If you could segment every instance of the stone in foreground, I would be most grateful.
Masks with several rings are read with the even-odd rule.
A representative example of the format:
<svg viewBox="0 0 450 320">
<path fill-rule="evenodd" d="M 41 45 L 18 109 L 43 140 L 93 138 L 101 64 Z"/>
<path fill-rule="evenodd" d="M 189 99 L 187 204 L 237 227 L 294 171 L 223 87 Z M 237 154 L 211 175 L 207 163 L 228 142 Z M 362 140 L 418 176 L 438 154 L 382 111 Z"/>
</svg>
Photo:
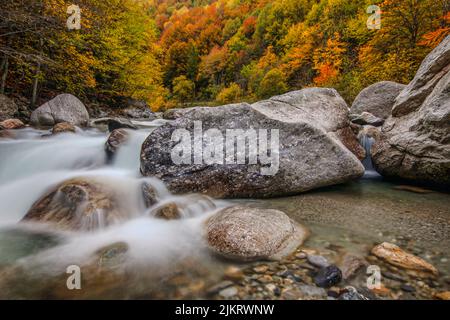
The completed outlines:
<svg viewBox="0 0 450 320">
<path fill-rule="evenodd" d="M 141 154 L 141 171 L 144 176 L 155 176 L 165 182 L 171 192 L 178 193 L 196 192 L 219 198 L 258 197 L 270 197 L 297 194 L 313 189 L 342 183 L 361 177 L 364 172 L 364 168 L 356 156 L 343 144 L 350 139 L 340 140 L 342 130 L 347 129 L 348 133 L 353 134 L 349 127 L 347 104 L 334 89 L 316 88 L 310 88 L 292 92 L 250 105 L 245 103 L 216 107 L 198 107 L 183 111 L 181 117 L 154 130 L 143 144 Z M 212 162 L 200 161 L 178 164 L 173 161 L 172 152 L 179 142 L 171 138 L 176 129 L 187 130 L 193 137 L 195 124 L 201 122 L 203 132 L 213 129 L 223 137 L 223 157 Z M 226 135 L 228 129 L 243 130 L 239 137 L 245 139 L 249 130 L 259 134 L 259 129 L 267 130 L 267 144 L 270 149 L 270 130 L 279 130 L 279 150 L 274 149 L 272 162 L 262 164 L 260 155 L 256 164 L 249 161 L 248 146 L 244 164 L 231 163 L 226 160 L 226 152 L 235 151 L 235 144 L 226 144 Z M 219 143 L 213 144 L 207 139 L 200 139 L 203 151 Z M 263 169 L 274 169 L 270 174 L 262 174 Z M 191 158 L 203 154 L 194 150 Z"/>
<path fill-rule="evenodd" d="M 84 127 L 88 125 L 89 121 L 89 115 L 83 103 L 76 97 L 70 94 L 61 94 L 41 106 L 32 112 L 30 121 L 33 126 L 40 127 L 53 127 L 56 123 L 67 122 L 74 125 Z"/>
<path fill-rule="evenodd" d="M 395 245 L 390 243 L 385 242 L 377 246 L 372 249 L 372 254 L 381 259 L 395 266 L 405 269 L 421 272 L 428 273 L 435 276 L 439 274 L 438 270 L 432 265 L 424 260 L 418 257 L 404 251 L 399 247 Z"/>
<path fill-rule="evenodd" d="M 266 210 L 241 206 L 234 206 L 220 211 L 211 217 L 206 222 L 206 236 L 209 247 L 218 254 L 228 258 L 244 261 L 248 261 L 262 259 L 279 259 L 291 253 L 304 242 L 308 234 L 306 229 L 292 220 L 282 212 L 277 210 Z"/>
</svg>

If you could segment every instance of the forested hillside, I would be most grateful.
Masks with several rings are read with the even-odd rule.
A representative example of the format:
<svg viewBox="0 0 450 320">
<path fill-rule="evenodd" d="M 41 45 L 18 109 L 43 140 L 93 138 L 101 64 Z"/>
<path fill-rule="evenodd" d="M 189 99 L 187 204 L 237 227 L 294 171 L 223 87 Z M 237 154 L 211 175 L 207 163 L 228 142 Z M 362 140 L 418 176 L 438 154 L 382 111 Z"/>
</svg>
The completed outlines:
<svg viewBox="0 0 450 320">
<path fill-rule="evenodd" d="M 163 0 L 78 0 L 74 2 L 62 0 L 3 0 L 0 16 L 1 93 L 26 96 L 32 105 L 43 99 L 61 92 L 72 93 L 86 100 L 112 104 L 124 96 L 145 100 L 155 110 L 169 108 L 189 103 L 249 101 L 308 86 L 335 87 L 349 103 L 362 88 L 377 81 L 388 80 L 405 83 L 411 80 L 421 61 L 450 31 L 449 0 L 253 0 L 185 1 Z M 67 9 L 72 3 L 81 7 L 81 30 L 67 30 Z M 378 5 L 381 9 L 381 28 L 372 30 L 367 27 L 368 5 Z"/>
</svg>

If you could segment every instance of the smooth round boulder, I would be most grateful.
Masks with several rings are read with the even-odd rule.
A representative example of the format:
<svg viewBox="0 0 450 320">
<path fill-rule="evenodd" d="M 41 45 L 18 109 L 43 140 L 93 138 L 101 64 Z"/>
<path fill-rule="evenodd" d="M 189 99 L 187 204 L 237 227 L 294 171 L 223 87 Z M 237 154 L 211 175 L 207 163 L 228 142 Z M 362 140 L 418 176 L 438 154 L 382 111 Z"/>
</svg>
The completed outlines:
<svg viewBox="0 0 450 320">
<path fill-rule="evenodd" d="M 84 127 L 88 125 L 89 121 L 89 115 L 83 103 L 76 97 L 70 94 L 61 94 L 34 110 L 31 115 L 30 121 L 33 126 L 40 127 L 51 127 L 58 123 L 65 122 L 78 126 Z"/>
<path fill-rule="evenodd" d="M 25 216 L 22 221 L 31 221 L 55 224 L 59 229 L 70 230 L 92 230 L 99 229 L 123 220 L 123 214 L 116 199 L 118 198 L 114 191 L 105 184 L 90 178 L 74 178 L 61 183 L 33 204 L 29 211 Z"/>
<path fill-rule="evenodd" d="M 375 83 L 361 91 L 352 104 L 350 111 L 351 114 L 362 114 L 363 112 L 367 112 L 379 118 L 384 119 L 388 118 L 391 114 L 395 101 L 395 100 L 402 90 L 406 87 L 405 85 L 389 81 L 384 81 Z"/>
<path fill-rule="evenodd" d="M 269 259 L 276 260 L 288 255 L 297 249 L 304 241 L 308 235 L 308 231 L 302 226 L 292 220 L 284 213 L 280 211 L 271 209 L 263 209 L 240 206 L 234 206 L 222 210 L 215 214 L 206 221 L 206 237 L 209 248 L 218 254 L 227 258 L 244 261 L 248 261 L 262 259 Z"/>
<path fill-rule="evenodd" d="M 182 214 L 179 207 L 178 206 L 175 202 L 171 202 L 160 206 L 152 210 L 152 214 L 155 218 L 167 220 L 176 220 L 181 218 Z"/>
</svg>

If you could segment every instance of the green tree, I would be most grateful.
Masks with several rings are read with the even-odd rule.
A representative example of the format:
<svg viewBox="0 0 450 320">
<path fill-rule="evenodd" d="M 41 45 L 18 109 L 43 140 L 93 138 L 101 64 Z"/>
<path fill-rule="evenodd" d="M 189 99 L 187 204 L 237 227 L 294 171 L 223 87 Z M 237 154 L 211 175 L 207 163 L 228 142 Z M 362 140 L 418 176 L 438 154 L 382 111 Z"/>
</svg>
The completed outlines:
<svg viewBox="0 0 450 320">
<path fill-rule="evenodd" d="M 230 86 L 225 88 L 220 91 L 216 98 L 216 101 L 222 104 L 227 104 L 235 102 L 237 102 L 241 99 L 243 94 L 242 90 L 238 84 L 234 83 L 233 82 Z"/>
<path fill-rule="evenodd" d="M 176 77 L 173 81 L 173 95 L 175 99 L 181 103 L 190 102 L 194 98 L 195 94 L 195 84 L 185 76 L 183 75 Z"/>
<path fill-rule="evenodd" d="M 276 95 L 281 94 L 287 91 L 288 87 L 286 83 L 285 75 L 279 69 L 275 68 L 267 73 L 262 80 L 258 89 L 257 94 L 259 98 L 269 98 Z"/>
</svg>

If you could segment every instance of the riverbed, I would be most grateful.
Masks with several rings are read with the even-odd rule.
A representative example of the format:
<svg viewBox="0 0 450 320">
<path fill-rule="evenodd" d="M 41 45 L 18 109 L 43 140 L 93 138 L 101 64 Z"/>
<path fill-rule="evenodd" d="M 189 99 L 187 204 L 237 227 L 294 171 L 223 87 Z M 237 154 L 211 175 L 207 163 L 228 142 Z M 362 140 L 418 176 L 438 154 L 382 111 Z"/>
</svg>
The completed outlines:
<svg viewBox="0 0 450 320">
<path fill-rule="evenodd" d="M 133 132 L 128 143 L 121 147 L 113 163 L 108 163 L 104 150 L 107 134 L 95 129 L 80 131 L 75 134 L 50 135 L 50 131 L 27 129 L 17 130 L 15 139 L 0 139 L 0 298 L 8 299 L 19 298 L 141 298 L 145 299 L 164 298 L 208 298 L 208 289 L 223 280 L 224 271 L 235 263 L 218 258 L 208 251 L 202 237 L 202 223 L 215 210 L 196 205 L 196 197 L 171 195 L 159 181 L 151 181 L 164 196 L 165 201 L 183 201 L 189 204 L 189 214 L 179 221 L 162 221 L 151 217 L 134 191 L 144 179 L 139 173 L 139 158 L 140 146 L 148 134 L 161 123 L 144 123 L 139 130 Z M 369 172 L 364 178 L 346 184 L 319 189 L 296 196 L 272 199 L 247 199 L 227 201 L 214 201 L 216 209 L 238 202 L 265 208 L 279 209 L 309 229 L 311 234 L 304 247 L 325 255 L 332 262 L 348 252 L 365 258 L 375 244 L 387 241 L 423 258 L 439 269 L 440 277 L 436 284 L 440 290 L 448 290 L 450 283 L 450 195 L 442 192 L 417 193 L 398 189 L 398 185 L 385 181 L 379 176 Z M 129 221 L 95 232 L 65 232 L 54 230 L 51 226 L 20 222 L 30 207 L 54 185 L 70 178 L 79 176 L 106 179 L 116 190 L 131 213 Z M 87 285 L 80 291 L 68 291 L 66 285 L 66 268 L 70 265 L 80 265 Z M 252 270 L 254 264 L 238 264 L 242 270 Z"/>
</svg>

